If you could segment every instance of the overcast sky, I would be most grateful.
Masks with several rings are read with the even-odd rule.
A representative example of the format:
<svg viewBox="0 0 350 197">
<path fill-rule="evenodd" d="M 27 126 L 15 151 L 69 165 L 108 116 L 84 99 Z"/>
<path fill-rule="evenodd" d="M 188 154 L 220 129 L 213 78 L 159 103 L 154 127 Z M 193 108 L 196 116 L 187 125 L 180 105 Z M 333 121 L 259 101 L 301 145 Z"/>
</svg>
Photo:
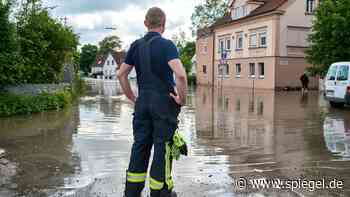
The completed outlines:
<svg viewBox="0 0 350 197">
<path fill-rule="evenodd" d="M 186 31 L 187 37 L 191 38 L 191 33 L 190 29 L 191 23 L 191 16 L 195 6 L 201 3 L 204 0 L 44 0 L 45 6 L 59 6 L 51 12 L 53 16 L 58 18 L 67 17 L 67 23 L 73 27 L 76 33 L 79 33 L 81 44 L 91 43 L 96 44 L 106 36 L 111 35 L 117 35 L 122 39 L 124 48 L 128 47 L 132 41 L 138 38 L 145 33 L 146 30 L 143 24 L 145 14 L 148 9 L 153 6 L 157 6 L 163 9 L 167 15 L 167 29 L 164 36 L 170 39 L 174 34 L 177 34 L 181 31 Z M 106 30 L 105 27 L 114 27 L 118 30 Z"/>
</svg>

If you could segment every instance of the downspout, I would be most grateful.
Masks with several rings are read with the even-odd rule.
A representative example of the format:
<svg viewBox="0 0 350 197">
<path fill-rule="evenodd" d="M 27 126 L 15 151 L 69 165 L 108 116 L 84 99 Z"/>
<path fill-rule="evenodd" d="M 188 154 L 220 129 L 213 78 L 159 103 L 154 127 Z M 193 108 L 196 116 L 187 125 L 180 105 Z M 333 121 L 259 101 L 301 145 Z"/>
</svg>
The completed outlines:
<svg viewBox="0 0 350 197">
<path fill-rule="evenodd" d="M 214 96 L 215 92 L 214 88 L 215 88 L 214 82 L 215 72 L 214 66 L 215 68 L 215 51 L 216 47 L 215 42 L 216 38 L 215 31 L 213 31 L 213 47 L 212 54 L 213 52 L 212 61 L 212 113 L 211 111 L 212 117 L 212 137 L 216 136 L 215 135 L 214 117 L 215 111 L 214 103 L 215 95 Z"/>
<path fill-rule="evenodd" d="M 215 74 L 215 68 L 214 70 L 215 64 L 215 51 L 216 47 L 215 43 L 216 39 L 215 31 L 213 31 L 213 49 L 212 64 L 212 85 L 214 89 L 214 80 L 215 82 L 214 78 L 215 76 L 214 72 Z"/>
</svg>

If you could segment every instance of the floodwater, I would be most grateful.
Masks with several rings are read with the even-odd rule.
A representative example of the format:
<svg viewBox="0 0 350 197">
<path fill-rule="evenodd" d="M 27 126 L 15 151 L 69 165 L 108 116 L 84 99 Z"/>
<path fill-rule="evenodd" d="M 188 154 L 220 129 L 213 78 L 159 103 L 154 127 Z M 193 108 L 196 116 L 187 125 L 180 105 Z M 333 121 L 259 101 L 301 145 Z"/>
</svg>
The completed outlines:
<svg viewBox="0 0 350 197">
<path fill-rule="evenodd" d="M 189 91 L 187 106 L 183 107 L 180 117 L 180 131 L 188 142 L 190 155 L 175 162 L 174 176 L 175 188 L 179 197 L 222 197 L 245 196 L 257 197 L 274 196 L 350 196 L 350 109 L 331 109 L 318 92 L 311 92 L 306 96 L 301 96 L 299 92 L 254 91 L 247 89 L 217 89 L 213 90 L 209 87 L 198 87 Z M 120 93 L 119 87 L 115 82 L 91 82 L 88 94 L 80 99 L 78 104 L 64 111 L 42 113 L 29 116 L 22 116 L 0 119 L 0 197 L 20 196 L 33 197 L 48 196 L 52 197 L 65 196 L 77 196 L 122 197 L 126 170 L 133 138 L 131 126 L 133 107 Z M 308 187 L 301 188 L 271 187 L 263 189 L 254 189 L 249 183 L 253 180 L 269 180 L 300 181 L 307 181 Z M 316 188 L 311 183 L 318 180 L 324 180 L 328 189 Z"/>
</svg>

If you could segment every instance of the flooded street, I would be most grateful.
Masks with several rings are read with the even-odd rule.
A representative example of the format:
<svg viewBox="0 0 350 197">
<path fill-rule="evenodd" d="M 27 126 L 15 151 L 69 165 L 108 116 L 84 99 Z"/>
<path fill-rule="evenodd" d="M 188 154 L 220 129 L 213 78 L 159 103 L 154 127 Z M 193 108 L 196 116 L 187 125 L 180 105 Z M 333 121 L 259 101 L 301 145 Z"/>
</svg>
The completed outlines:
<svg viewBox="0 0 350 197">
<path fill-rule="evenodd" d="M 188 142 L 190 152 L 190 156 L 175 162 L 174 176 L 175 188 L 179 197 L 215 197 L 252 196 L 256 197 L 273 196 L 350 196 L 350 109 L 331 109 L 318 92 L 311 92 L 306 96 L 302 97 L 299 92 L 279 92 L 243 89 L 220 89 L 213 91 L 208 87 L 198 87 L 189 91 L 187 106 L 183 107 L 180 117 L 180 130 Z M 91 83 L 87 95 L 81 98 L 78 104 L 64 111 L 54 112 L 0 119 L 0 197 L 23 196 L 27 197 L 48 196 L 52 197 L 65 196 L 77 196 L 122 197 L 126 170 L 129 160 L 131 146 L 133 139 L 131 126 L 133 107 L 120 93 L 118 85 L 113 82 Z M 292 180 L 304 179 L 309 180 L 338 180 L 343 182 L 343 189 L 320 189 L 313 191 L 306 189 L 271 189 L 257 190 L 250 187 L 237 189 L 237 180 L 242 179 L 250 180 L 258 178 Z"/>
</svg>

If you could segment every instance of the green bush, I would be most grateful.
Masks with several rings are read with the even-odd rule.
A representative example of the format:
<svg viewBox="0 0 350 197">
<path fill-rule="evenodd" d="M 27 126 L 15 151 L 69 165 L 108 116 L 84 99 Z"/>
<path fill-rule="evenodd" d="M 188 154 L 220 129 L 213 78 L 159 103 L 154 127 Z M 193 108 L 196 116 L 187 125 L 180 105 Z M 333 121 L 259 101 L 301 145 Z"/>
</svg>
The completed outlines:
<svg viewBox="0 0 350 197">
<path fill-rule="evenodd" d="M 34 113 L 51 110 L 59 110 L 71 104 L 72 100 L 71 91 L 59 91 L 55 93 L 44 93 L 35 96 L 31 95 L 22 95 L 4 94 L 0 94 L 0 117 L 15 115 L 20 114 L 27 114 Z"/>
</svg>

